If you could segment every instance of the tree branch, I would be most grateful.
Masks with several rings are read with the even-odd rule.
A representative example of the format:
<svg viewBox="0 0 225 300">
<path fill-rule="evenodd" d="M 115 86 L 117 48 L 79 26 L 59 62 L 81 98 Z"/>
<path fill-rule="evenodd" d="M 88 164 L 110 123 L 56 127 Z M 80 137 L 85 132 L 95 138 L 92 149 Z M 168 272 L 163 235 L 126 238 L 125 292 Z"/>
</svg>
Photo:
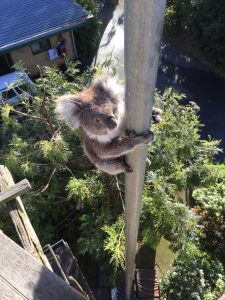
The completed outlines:
<svg viewBox="0 0 225 300">
<path fill-rule="evenodd" d="M 55 133 L 55 130 L 50 119 L 49 114 L 46 108 L 45 104 L 46 96 L 44 95 L 40 105 L 40 108 L 43 115 L 47 121 L 46 125 L 47 124 L 48 124 L 48 128 L 52 135 L 56 134 Z"/>
<path fill-rule="evenodd" d="M 51 181 L 56 171 L 56 167 L 55 166 L 52 172 L 46 185 L 41 191 L 34 195 L 37 196 L 42 193 L 48 188 Z"/>
<path fill-rule="evenodd" d="M 12 107 L 12 111 L 18 114 L 31 119 L 40 120 L 45 122 L 48 121 L 43 118 L 38 116 L 30 115 L 26 113 L 21 112 L 13 108 Z"/>
<path fill-rule="evenodd" d="M 116 183 L 117 189 L 118 190 L 122 205 L 123 211 L 125 211 L 124 198 L 123 200 L 122 192 L 120 188 L 119 183 L 117 176 L 115 176 Z"/>
</svg>

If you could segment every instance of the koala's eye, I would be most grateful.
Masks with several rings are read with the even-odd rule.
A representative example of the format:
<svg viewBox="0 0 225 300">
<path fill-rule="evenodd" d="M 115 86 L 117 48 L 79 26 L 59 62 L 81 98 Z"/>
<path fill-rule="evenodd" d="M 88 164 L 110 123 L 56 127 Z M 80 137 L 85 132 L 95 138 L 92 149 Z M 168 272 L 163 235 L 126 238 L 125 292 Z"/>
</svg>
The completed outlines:
<svg viewBox="0 0 225 300">
<path fill-rule="evenodd" d="M 101 119 L 97 118 L 95 120 L 96 125 L 97 124 L 101 124 L 102 123 Z"/>
</svg>

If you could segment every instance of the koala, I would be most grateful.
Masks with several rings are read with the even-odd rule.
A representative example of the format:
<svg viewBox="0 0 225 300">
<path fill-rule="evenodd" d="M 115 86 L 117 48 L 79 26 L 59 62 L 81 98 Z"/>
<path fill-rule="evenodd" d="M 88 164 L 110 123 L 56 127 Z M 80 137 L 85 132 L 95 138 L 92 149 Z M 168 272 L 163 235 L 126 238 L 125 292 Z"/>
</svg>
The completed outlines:
<svg viewBox="0 0 225 300">
<path fill-rule="evenodd" d="M 138 136 L 134 131 L 124 130 L 125 107 L 124 96 L 124 88 L 115 82 L 115 80 L 107 76 L 100 76 L 94 80 L 90 86 L 79 93 L 74 95 L 66 95 L 62 96 L 57 100 L 56 107 L 56 112 L 61 120 L 63 120 L 73 129 L 79 128 L 83 143 L 85 153 L 91 162 L 100 170 L 109 174 L 114 175 L 121 173 L 128 173 L 133 171 L 131 167 L 127 164 L 125 155 L 133 150 L 138 146 L 142 144 L 147 144 L 155 139 L 153 132 L 148 131 Z"/>
</svg>

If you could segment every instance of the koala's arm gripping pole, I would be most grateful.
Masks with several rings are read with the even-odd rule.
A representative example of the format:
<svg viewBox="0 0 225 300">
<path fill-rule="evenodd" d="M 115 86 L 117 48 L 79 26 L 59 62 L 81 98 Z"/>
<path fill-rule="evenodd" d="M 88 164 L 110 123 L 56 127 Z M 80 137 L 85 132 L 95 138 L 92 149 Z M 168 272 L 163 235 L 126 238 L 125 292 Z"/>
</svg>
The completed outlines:
<svg viewBox="0 0 225 300">
<path fill-rule="evenodd" d="M 126 98 L 127 120 L 126 124 L 128 129 L 134 129 L 137 133 L 141 133 L 149 129 L 155 87 L 158 67 L 160 46 L 165 12 L 166 0 L 125 0 L 125 71 L 126 93 Z M 128 162 L 134 171 L 126 176 L 125 201 L 126 199 L 125 218 L 126 248 L 126 300 L 130 300 L 132 283 L 134 276 L 134 267 L 141 205 L 141 200 L 143 188 L 146 162 L 147 146 L 141 146 L 128 155 Z"/>
</svg>

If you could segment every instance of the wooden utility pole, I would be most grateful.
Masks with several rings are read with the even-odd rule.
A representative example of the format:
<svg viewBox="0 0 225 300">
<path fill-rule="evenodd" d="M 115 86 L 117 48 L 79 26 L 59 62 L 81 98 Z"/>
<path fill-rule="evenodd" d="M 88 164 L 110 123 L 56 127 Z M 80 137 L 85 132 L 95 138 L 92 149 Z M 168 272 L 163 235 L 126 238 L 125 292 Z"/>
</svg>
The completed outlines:
<svg viewBox="0 0 225 300">
<path fill-rule="evenodd" d="M 21 199 L 19 196 L 23 194 L 31 188 L 29 182 L 25 179 L 17 184 L 15 184 L 11 174 L 6 166 L 0 165 L 0 206 L 8 202 L 9 212 L 22 245 L 24 249 L 39 260 L 40 262 L 51 270 L 51 267 L 44 253 L 38 238 L 31 224 Z"/>
<path fill-rule="evenodd" d="M 138 133 L 142 133 L 149 129 L 158 67 L 160 48 L 160 43 L 162 34 L 166 0 L 125 0 L 125 71 L 126 95 L 127 129 L 133 129 Z M 126 250 L 126 300 L 130 299 L 132 284 L 134 276 L 134 268 L 138 230 L 141 206 L 141 200 L 143 188 L 145 172 L 147 150 L 147 146 L 142 146 L 128 155 L 128 162 L 132 167 L 134 171 L 126 176 L 125 201 L 126 199 L 125 216 Z"/>
</svg>

